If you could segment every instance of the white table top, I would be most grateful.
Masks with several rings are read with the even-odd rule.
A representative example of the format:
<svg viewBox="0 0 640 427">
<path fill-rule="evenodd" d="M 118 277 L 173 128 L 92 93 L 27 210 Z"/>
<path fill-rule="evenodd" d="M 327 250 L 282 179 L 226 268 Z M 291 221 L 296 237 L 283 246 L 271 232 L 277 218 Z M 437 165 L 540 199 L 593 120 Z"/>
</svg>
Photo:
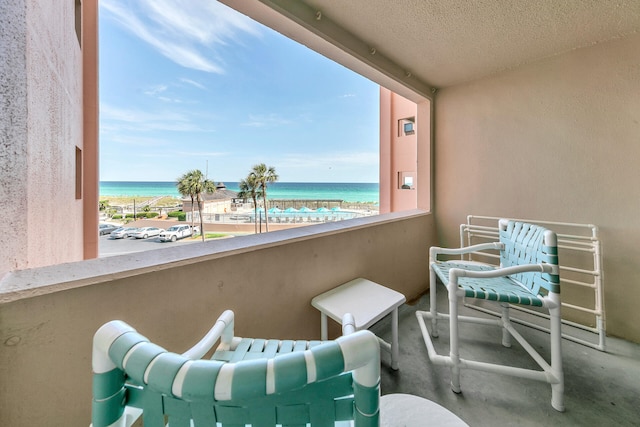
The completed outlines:
<svg viewBox="0 0 640 427">
<path fill-rule="evenodd" d="M 344 314 L 350 313 L 355 317 L 356 329 L 364 329 L 369 327 L 406 301 L 405 296 L 398 292 L 363 278 L 358 278 L 344 284 L 313 298 L 311 304 L 323 313 L 340 323 Z"/>
<path fill-rule="evenodd" d="M 381 397 L 380 404 L 380 427 L 394 427 L 405 426 L 403 427 L 420 426 L 459 427 L 470 427 L 465 422 L 450 411 L 435 402 L 417 396 L 405 394 L 389 394 Z"/>
</svg>

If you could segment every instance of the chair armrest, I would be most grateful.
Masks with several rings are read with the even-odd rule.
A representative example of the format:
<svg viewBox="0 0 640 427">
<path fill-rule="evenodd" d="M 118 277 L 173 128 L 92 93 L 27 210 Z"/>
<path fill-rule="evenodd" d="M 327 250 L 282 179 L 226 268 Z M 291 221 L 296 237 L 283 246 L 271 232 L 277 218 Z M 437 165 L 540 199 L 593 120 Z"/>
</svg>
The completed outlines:
<svg viewBox="0 0 640 427">
<path fill-rule="evenodd" d="M 451 268 L 449 271 L 449 278 L 452 283 L 455 277 L 486 278 L 491 278 L 502 277 L 525 272 L 541 272 L 553 274 L 556 269 L 554 265 L 540 263 L 542 264 L 527 264 L 501 268 L 497 268 L 493 270 L 481 271 L 474 271 L 457 268 Z"/>
<path fill-rule="evenodd" d="M 208 352 L 220 338 L 221 343 L 220 346 L 230 346 L 234 333 L 234 314 L 232 310 L 227 310 L 221 314 L 214 325 L 201 340 L 188 350 L 181 355 L 192 360 L 200 359 Z"/>
<path fill-rule="evenodd" d="M 489 250 L 491 249 L 500 250 L 504 249 L 504 244 L 500 242 L 493 242 L 487 243 L 480 244 L 459 248 L 452 248 L 430 247 L 430 262 L 437 261 L 437 255 L 460 255 L 473 252 L 484 250 Z"/>
<path fill-rule="evenodd" d="M 356 330 L 355 324 L 355 320 L 354 316 L 350 313 L 345 313 L 345 314 L 342 319 L 342 332 L 343 336 L 345 336 L 354 333 Z"/>
</svg>

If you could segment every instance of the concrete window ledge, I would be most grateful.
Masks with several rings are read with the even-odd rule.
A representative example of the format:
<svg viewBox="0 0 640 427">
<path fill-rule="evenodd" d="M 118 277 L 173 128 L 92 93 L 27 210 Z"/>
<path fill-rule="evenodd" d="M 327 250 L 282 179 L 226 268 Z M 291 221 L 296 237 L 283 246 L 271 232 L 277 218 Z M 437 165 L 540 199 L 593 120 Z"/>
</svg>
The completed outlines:
<svg viewBox="0 0 640 427">
<path fill-rule="evenodd" d="M 0 280 L 0 304 L 66 290 L 174 268 L 244 253 L 278 247 L 294 243 L 362 230 L 371 229 L 373 233 L 375 228 L 415 218 L 432 216 L 428 212 L 421 210 L 412 210 L 403 212 L 384 214 L 332 223 L 326 223 L 228 239 L 196 243 L 160 249 L 37 268 L 21 270 L 8 273 Z"/>
</svg>

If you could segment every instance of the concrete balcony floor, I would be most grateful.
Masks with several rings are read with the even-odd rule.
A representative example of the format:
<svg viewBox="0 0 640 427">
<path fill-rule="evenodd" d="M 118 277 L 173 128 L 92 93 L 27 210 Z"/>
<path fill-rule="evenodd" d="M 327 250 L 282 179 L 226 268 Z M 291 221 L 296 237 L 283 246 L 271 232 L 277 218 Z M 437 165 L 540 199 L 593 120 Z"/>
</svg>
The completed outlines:
<svg viewBox="0 0 640 427">
<path fill-rule="evenodd" d="M 558 412 L 551 407 L 551 389 L 549 385 L 538 381 L 465 369 L 461 373 L 461 395 L 451 392 L 449 368 L 430 362 L 415 314 L 416 310 L 429 310 L 429 295 L 425 295 L 413 304 L 400 306 L 399 315 L 400 369 L 393 372 L 389 366 L 389 355 L 383 352 L 381 394 L 406 393 L 423 397 L 438 403 L 457 415 L 471 426 L 504 426 L 508 425 L 529 426 L 551 425 L 560 426 L 596 425 L 637 426 L 640 419 L 640 345 L 609 337 L 606 341 L 607 351 L 603 352 L 565 339 L 562 343 L 565 378 L 565 413 Z M 501 333 L 498 328 L 466 324 L 462 324 L 460 331 L 462 357 L 537 369 L 537 365 L 514 339 L 511 349 L 500 345 Z M 548 360 L 549 341 L 546 333 L 517 324 L 517 328 L 533 347 Z M 439 354 L 448 354 L 448 322 L 441 322 L 439 326 L 440 337 L 435 339 L 434 344 Z M 372 331 L 386 339 L 390 340 L 390 316 L 372 326 Z M 437 285 L 438 307 L 440 311 L 449 311 L 444 287 Z M 460 314 L 480 315 L 476 310 L 462 308 Z M 429 425 L 428 420 L 420 421 L 416 426 Z"/>
</svg>

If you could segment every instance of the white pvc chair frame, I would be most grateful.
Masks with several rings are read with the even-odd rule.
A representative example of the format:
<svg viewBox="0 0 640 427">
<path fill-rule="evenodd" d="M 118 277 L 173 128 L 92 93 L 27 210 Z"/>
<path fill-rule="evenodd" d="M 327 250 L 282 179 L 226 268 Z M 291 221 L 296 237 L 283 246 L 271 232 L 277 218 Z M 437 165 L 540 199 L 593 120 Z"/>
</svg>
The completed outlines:
<svg viewBox="0 0 640 427">
<path fill-rule="evenodd" d="M 606 325 L 602 263 L 602 253 L 598 227 L 592 224 L 557 222 L 509 218 L 513 220 L 541 225 L 548 228 L 557 229 L 558 249 L 579 258 L 587 266 L 566 263 L 562 253 L 560 257 L 559 266 L 561 274 L 561 284 L 577 289 L 580 295 L 593 295 L 593 306 L 578 300 L 572 302 L 563 297 L 562 307 L 593 316 L 595 327 L 562 318 L 562 323 L 572 328 L 565 328 L 562 334 L 563 338 L 606 352 Z M 466 224 L 460 224 L 460 246 L 470 246 L 477 242 L 498 241 L 498 227 L 499 217 L 468 215 Z M 549 329 L 536 322 L 529 321 L 524 318 L 512 317 L 511 321 L 549 333 Z M 496 254 L 480 252 L 466 254 L 466 260 L 495 260 Z M 548 315 L 522 307 L 512 306 L 511 308 L 531 316 L 548 319 Z M 483 307 L 465 303 L 467 307 L 493 315 L 501 315 L 497 312 Z M 596 340 L 583 338 L 576 332 L 582 330 L 596 335 Z M 581 280 L 565 278 L 561 272 L 574 273 Z"/>
<path fill-rule="evenodd" d="M 345 365 L 344 372 L 352 371 L 354 383 L 370 388 L 379 386 L 380 376 L 380 361 L 378 339 L 369 331 L 355 331 L 355 321 L 351 314 L 346 314 L 343 319 L 342 325 L 343 335 L 335 340 L 339 345 L 342 351 Z M 233 349 L 240 339 L 234 336 L 234 313 L 228 309 L 219 317 L 214 325 L 201 340 L 181 355 L 192 360 L 200 359 L 212 349 L 216 342 L 221 341 L 216 350 Z M 134 328 L 121 321 L 115 320 L 104 325 L 95 333 L 93 346 L 92 365 L 94 375 L 108 373 L 117 368 L 109 356 L 109 348 L 117 338 L 128 332 L 136 332 Z M 231 386 L 234 368 L 230 365 L 228 370 L 222 369 L 216 382 L 214 399 L 223 401 L 231 399 L 232 393 Z M 121 417 L 107 427 L 129 427 L 141 416 L 143 411 L 137 408 L 126 406 L 125 410 Z M 184 373 L 179 371 L 172 385 L 172 393 L 177 397 L 182 396 Z M 271 394 L 276 392 L 272 377 L 267 372 L 267 394 Z M 145 381 L 153 365 L 152 361 L 145 373 Z M 184 365 L 188 369 L 189 361 Z M 134 346 L 129 353 L 134 352 Z M 127 355 L 124 362 L 126 364 Z"/>
<path fill-rule="evenodd" d="M 449 314 L 437 312 L 436 295 L 436 276 L 431 264 L 437 260 L 438 255 L 461 255 L 482 250 L 503 250 L 503 243 L 493 242 L 455 249 L 430 247 L 430 312 L 417 311 L 416 315 L 427 349 L 428 355 L 432 363 L 449 367 L 451 371 L 451 388 L 456 393 L 460 393 L 460 369 L 473 369 L 486 372 L 503 374 L 550 383 L 552 390 L 551 405 L 560 412 L 564 412 L 564 376 L 562 367 L 560 298 L 558 294 L 549 292 L 548 296 L 542 298 L 544 307 L 549 310 L 551 351 L 551 361 L 550 365 L 512 326 L 509 315 L 509 305 L 501 302 L 502 316 L 496 319 L 462 316 L 458 314 L 459 301 L 464 298 L 464 291 L 458 287 L 458 278 L 464 277 L 484 278 L 488 279 L 526 272 L 538 272 L 558 274 L 558 266 L 547 264 L 529 264 L 497 269 L 490 271 L 469 271 L 453 267 L 449 273 L 449 282 L 447 288 L 449 299 Z M 540 371 L 460 358 L 459 347 L 459 333 L 458 322 L 474 323 L 502 328 L 502 346 L 511 347 L 511 335 L 515 338 L 540 367 Z M 431 337 L 438 338 L 437 320 L 449 320 L 450 332 L 450 356 L 438 355 Z M 557 246 L 556 233 L 546 233 L 545 245 Z M 430 334 L 424 319 L 430 319 L 432 329 Z M 500 220 L 500 227 L 506 227 L 507 221 Z"/>
</svg>

